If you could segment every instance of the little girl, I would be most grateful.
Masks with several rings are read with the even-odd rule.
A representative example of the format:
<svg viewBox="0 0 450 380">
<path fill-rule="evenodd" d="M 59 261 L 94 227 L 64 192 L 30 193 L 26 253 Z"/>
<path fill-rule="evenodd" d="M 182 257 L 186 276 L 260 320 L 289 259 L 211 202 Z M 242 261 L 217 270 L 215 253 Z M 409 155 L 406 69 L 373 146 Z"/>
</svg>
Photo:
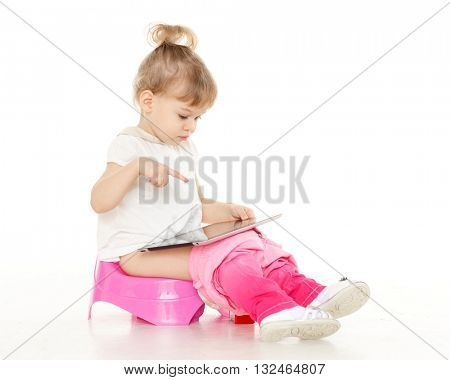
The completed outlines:
<svg viewBox="0 0 450 380">
<path fill-rule="evenodd" d="M 205 246 L 185 246 L 147 250 L 141 248 L 150 243 L 157 247 L 159 242 L 179 234 L 193 231 L 206 224 L 254 218 L 253 210 L 243 205 L 218 202 L 204 197 L 198 186 L 197 168 L 198 152 L 190 137 L 196 129 L 197 121 L 215 102 L 217 91 L 216 84 L 205 64 L 195 52 L 196 36 L 188 27 L 159 24 L 151 27 L 149 35 L 157 47 L 142 61 L 134 82 L 134 99 L 140 110 L 139 125 L 125 128 L 114 138 L 108 148 L 106 169 L 91 191 L 91 206 L 98 215 L 98 260 L 117 262 L 126 273 L 133 276 L 160 277 L 191 280 L 205 302 L 224 313 L 247 314 L 260 325 L 260 337 L 265 341 L 276 341 L 289 336 L 296 336 L 303 339 L 313 339 L 332 335 L 341 325 L 336 319 L 359 309 L 368 298 L 369 287 L 364 283 L 344 279 L 327 287 L 299 273 L 293 256 L 263 234 L 256 228 Z M 181 202 L 179 198 L 190 194 L 189 201 Z"/>
</svg>

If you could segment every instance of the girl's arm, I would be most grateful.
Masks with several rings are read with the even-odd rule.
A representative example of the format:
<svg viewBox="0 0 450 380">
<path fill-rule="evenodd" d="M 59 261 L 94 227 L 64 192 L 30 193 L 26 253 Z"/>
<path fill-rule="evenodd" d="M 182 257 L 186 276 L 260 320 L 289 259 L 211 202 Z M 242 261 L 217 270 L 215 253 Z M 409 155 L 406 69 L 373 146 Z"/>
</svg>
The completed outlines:
<svg viewBox="0 0 450 380">
<path fill-rule="evenodd" d="M 242 220 L 250 218 L 255 218 L 253 210 L 247 207 L 231 203 L 227 203 L 219 202 L 209 198 L 205 198 L 202 190 L 199 185 L 199 181 L 196 174 L 197 182 L 197 188 L 198 192 L 202 205 L 202 223 L 211 224 L 229 221 Z"/>
<path fill-rule="evenodd" d="M 108 163 L 105 172 L 96 183 L 92 189 L 91 194 L 91 206 L 96 213 L 104 213 L 109 211 L 118 205 L 122 199 L 139 177 L 139 159 L 137 158 L 124 166 L 113 163 Z"/>
<path fill-rule="evenodd" d="M 160 163 L 149 157 L 137 157 L 124 166 L 109 162 L 104 173 L 94 186 L 91 192 L 91 207 L 98 213 L 103 213 L 109 211 L 118 205 L 125 195 L 136 182 L 140 175 L 144 175 L 155 187 L 162 187 L 167 185 L 169 176 L 172 176 L 186 182 L 189 180 L 177 171 L 170 168 L 165 165 Z"/>
<path fill-rule="evenodd" d="M 206 198 L 202 198 L 202 222 L 209 224 L 224 222 L 228 221 L 245 220 L 251 218 L 255 218 L 253 211 L 247 207 L 231 203 L 218 202 L 214 200 Z"/>
<path fill-rule="evenodd" d="M 202 222 L 205 223 L 210 224 L 222 222 L 236 220 L 231 217 L 230 208 L 231 204 L 227 203 L 219 202 L 212 200 L 213 199 L 202 198 Z"/>
</svg>

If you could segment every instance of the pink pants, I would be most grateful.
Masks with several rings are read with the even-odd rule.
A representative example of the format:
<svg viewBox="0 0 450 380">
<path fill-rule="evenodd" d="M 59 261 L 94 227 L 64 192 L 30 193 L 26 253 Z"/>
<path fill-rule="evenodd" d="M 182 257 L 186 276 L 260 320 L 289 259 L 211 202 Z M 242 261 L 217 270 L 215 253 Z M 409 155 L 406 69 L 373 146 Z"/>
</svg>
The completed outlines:
<svg viewBox="0 0 450 380">
<path fill-rule="evenodd" d="M 237 315 L 248 314 L 259 323 L 264 317 L 282 310 L 296 306 L 308 306 L 325 286 L 297 272 L 297 263 L 293 256 L 284 250 L 281 245 L 271 240 L 256 228 L 207 245 L 192 247 L 189 263 L 189 270 L 195 287 L 204 301 L 224 315 L 231 311 Z"/>
<path fill-rule="evenodd" d="M 254 256 L 245 253 L 235 256 L 228 260 L 224 260 L 216 270 L 214 276 L 214 280 L 221 289 L 222 293 L 238 308 L 245 310 L 251 318 L 259 323 L 265 317 L 276 312 L 299 305 L 305 307 L 310 304 L 317 295 L 323 290 L 324 286 L 298 272 L 296 266 L 283 257 L 262 268 Z"/>
</svg>

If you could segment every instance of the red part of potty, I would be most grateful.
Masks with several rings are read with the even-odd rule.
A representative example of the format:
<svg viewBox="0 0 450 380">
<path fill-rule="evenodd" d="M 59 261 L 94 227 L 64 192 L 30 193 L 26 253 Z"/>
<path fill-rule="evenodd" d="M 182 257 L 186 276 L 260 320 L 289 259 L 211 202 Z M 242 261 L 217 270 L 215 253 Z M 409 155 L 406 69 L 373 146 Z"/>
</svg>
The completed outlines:
<svg viewBox="0 0 450 380">
<path fill-rule="evenodd" d="M 88 319 L 91 319 L 91 310 L 94 303 L 100 301 L 111 303 L 154 325 L 187 325 L 198 320 L 203 313 L 205 305 L 199 296 L 191 281 L 165 278 L 128 276 L 121 268 L 119 263 L 98 261 L 94 273 L 94 286 L 89 307 Z"/>
<path fill-rule="evenodd" d="M 254 324 L 254 320 L 248 315 L 234 315 L 234 323 L 237 324 Z"/>
</svg>

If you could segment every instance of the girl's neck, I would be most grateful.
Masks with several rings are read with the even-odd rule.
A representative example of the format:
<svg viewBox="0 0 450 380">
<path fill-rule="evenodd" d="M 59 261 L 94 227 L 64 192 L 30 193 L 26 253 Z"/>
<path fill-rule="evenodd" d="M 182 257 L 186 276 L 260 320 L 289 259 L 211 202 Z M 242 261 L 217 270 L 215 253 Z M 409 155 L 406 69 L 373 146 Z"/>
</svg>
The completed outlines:
<svg viewBox="0 0 450 380">
<path fill-rule="evenodd" d="M 159 138 L 155 132 L 155 128 L 158 128 L 154 126 L 150 122 L 143 117 L 141 116 L 140 120 L 137 126 L 137 127 L 141 129 L 152 136 L 153 137 L 159 142 L 162 144 L 168 145 L 172 145 L 165 142 L 160 138 Z"/>
<path fill-rule="evenodd" d="M 153 128 L 151 124 L 141 116 L 141 117 L 137 126 L 155 137 L 157 137 L 154 132 Z"/>
</svg>

